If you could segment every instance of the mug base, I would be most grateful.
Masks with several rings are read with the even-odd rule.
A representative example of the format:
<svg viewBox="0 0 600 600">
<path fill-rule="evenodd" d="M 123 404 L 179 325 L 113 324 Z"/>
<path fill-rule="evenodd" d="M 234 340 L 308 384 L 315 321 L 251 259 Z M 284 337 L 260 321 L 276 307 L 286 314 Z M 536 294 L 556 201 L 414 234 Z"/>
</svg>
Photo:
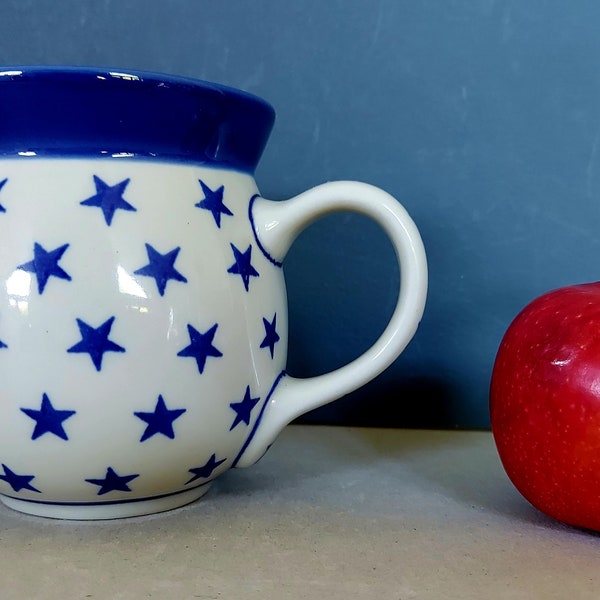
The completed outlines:
<svg viewBox="0 0 600 600">
<path fill-rule="evenodd" d="M 122 501 L 86 503 L 49 503 L 19 499 L 10 496 L 0 495 L 2 503 L 13 510 L 32 515 L 57 519 L 74 520 L 96 520 L 115 519 L 140 516 L 172 510 L 193 502 L 203 496 L 209 490 L 211 481 L 196 488 L 177 493 L 147 498 Z"/>
</svg>

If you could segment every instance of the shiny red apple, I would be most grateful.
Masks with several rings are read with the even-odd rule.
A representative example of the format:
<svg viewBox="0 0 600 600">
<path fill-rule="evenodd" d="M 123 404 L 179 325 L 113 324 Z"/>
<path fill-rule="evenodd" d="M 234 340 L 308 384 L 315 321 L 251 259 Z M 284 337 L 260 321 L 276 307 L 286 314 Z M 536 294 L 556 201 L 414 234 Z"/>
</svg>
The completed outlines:
<svg viewBox="0 0 600 600">
<path fill-rule="evenodd" d="M 490 393 L 490 404 L 492 431 L 503 466 L 514 485 L 535 507 L 556 519 L 572 525 L 600 531 L 600 282 L 560 288 L 543 295 L 526 306 L 510 325 L 500 345 L 493 370 Z"/>
</svg>

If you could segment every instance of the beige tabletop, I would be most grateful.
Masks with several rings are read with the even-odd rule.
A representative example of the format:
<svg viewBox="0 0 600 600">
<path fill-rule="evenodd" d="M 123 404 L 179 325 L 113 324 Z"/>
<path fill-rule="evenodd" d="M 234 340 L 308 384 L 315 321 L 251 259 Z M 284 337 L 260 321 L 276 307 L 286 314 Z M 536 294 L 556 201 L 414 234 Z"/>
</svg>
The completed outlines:
<svg viewBox="0 0 600 600">
<path fill-rule="evenodd" d="M 489 432 L 448 432 L 293 426 L 287 428 L 265 458 L 253 468 L 228 471 L 202 500 L 183 508 L 156 516 L 101 522 L 66 522 L 21 515 L 4 507 L 0 507 L 0 599 L 99 599 L 188 598 L 250 600 L 291 599 L 464 600 L 489 598 L 563 600 L 600 598 L 600 536 L 562 525 L 539 514 L 515 491 L 501 469 Z"/>
</svg>

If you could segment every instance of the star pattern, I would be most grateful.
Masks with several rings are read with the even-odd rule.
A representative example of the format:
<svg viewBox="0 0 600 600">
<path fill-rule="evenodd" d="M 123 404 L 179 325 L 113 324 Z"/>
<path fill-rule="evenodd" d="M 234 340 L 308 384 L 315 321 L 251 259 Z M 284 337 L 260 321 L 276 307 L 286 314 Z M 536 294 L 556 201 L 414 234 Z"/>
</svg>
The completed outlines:
<svg viewBox="0 0 600 600">
<path fill-rule="evenodd" d="M 245 392 L 243 400 L 238 402 L 230 403 L 230 407 L 235 411 L 236 415 L 234 420 L 230 428 L 230 431 L 234 429 L 238 424 L 243 422 L 246 426 L 250 424 L 251 416 L 252 411 L 261 398 L 252 398 L 251 395 L 249 386 L 247 386 Z"/>
<path fill-rule="evenodd" d="M 233 214 L 227 206 L 223 203 L 224 185 L 215 190 L 210 189 L 202 180 L 198 180 L 202 188 L 205 198 L 194 206 L 210 211 L 211 212 L 217 226 L 219 229 L 221 226 L 221 215 L 224 214 L 229 216 L 233 216 Z"/>
<path fill-rule="evenodd" d="M 249 289 L 249 285 L 250 277 L 259 277 L 259 272 L 251 265 L 251 257 L 252 247 L 250 244 L 243 254 L 232 242 L 230 245 L 234 255 L 235 262 L 227 271 L 232 274 L 237 274 L 241 276 L 245 289 L 248 293 Z"/>
<path fill-rule="evenodd" d="M 122 475 L 118 475 L 113 468 L 109 466 L 107 469 L 104 479 L 85 479 L 86 482 L 99 486 L 98 495 L 103 495 L 113 491 L 131 492 L 131 488 L 127 484 L 140 475 L 138 474 Z"/>
<path fill-rule="evenodd" d="M 267 319 L 263 317 L 263 323 L 265 330 L 265 336 L 260 345 L 260 348 L 269 348 L 272 360 L 274 357 L 274 349 L 276 344 L 280 339 L 280 337 L 276 330 L 276 318 L 277 316 L 275 312 L 272 321 L 268 321 Z"/>
<path fill-rule="evenodd" d="M 124 191 L 131 180 L 128 178 L 112 186 L 110 186 L 99 177 L 95 175 L 93 177 L 96 189 L 96 194 L 79 203 L 84 206 L 95 207 L 101 208 L 107 225 L 111 226 L 116 210 L 134 211 L 138 210 L 123 198 Z"/>
<path fill-rule="evenodd" d="M 97 328 L 92 327 L 79 318 L 76 321 L 82 337 L 81 341 L 69 348 L 66 352 L 73 353 L 88 353 L 97 371 L 101 371 L 104 353 L 109 352 L 117 352 L 121 353 L 125 352 L 125 348 L 108 339 L 115 318 L 114 315 Z"/>
<path fill-rule="evenodd" d="M 213 453 L 206 463 L 202 466 L 189 469 L 189 472 L 194 475 L 186 482 L 186 485 L 195 481 L 199 479 L 208 479 L 216 468 L 226 461 L 226 459 L 216 460 L 216 454 Z"/>
<path fill-rule="evenodd" d="M 46 301 L 48 287 L 66 290 L 80 284 L 84 279 L 79 277 L 79 268 L 88 268 L 79 259 L 79 245 L 73 240 L 53 248 L 32 239 L 28 244 L 34 246 L 28 262 L 24 262 L 15 269 L 36 275 L 39 303 Z M 83 405 L 76 410 L 55 407 L 52 400 L 57 401 L 50 390 L 52 398 L 42 388 L 36 397 L 41 399 L 40 405 L 19 407 L 23 422 L 31 426 L 26 431 L 31 441 L 41 446 L 55 438 L 68 442 L 85 443 L 86 428 L 78 429 L 87 417 Z M 72 354 L 87 354 L 97 372 L 102 372 L 106 352 L 126 354 L 126 345 L 134 357 L 133 346 L 129 347 L 127 320 L 113 332 L 116 315 L 112 315 L 96 328 L 79 317 L 75 319 L 79 331 L 80 339 L 67 348 L 65 357 Z M 178 429 L 178 423 L 184 423 L 192 404 L 175 407 L 168 406 L 162 394 L 157 393 L 149 398 L 157 398 L 154 407 L 146 410 L 126 410 L 125 417 L 140 427 L 132 433 L 132 441 L 137 444 L 151 440 L 184 438 L 184 429 Z M 133 272 L 136 276 L 153 278 L 160 297 L 168 296 L 179 283 L 187 283 L 192 274 L 184 265 L 183 273 L 175 266 L 181 259 L 182 246 L 172 243 L 161 248 L 169 251 L 163 254 L 152 244 L 144 243 L 148 262 Z M 189 344 L 177 352 L 177 357 L 194 359 L 199 375 L 204 373 L 207 362 L 212 365 L 212 360 L 223 357 L 223 349 L 227 354 L 231 338 L 227 322 L 215 322 L 210 328 L 200 331 L 188 322 L 187 329 Z M 111 227 L 117 211 L 138 212 L 137 206 L 141 215 L 143 205 L 133 197 L 132 204 L 124 197 L 130 181 L 129 177 L 111 186 L 98 176 L 90 173 L 97 193 L 84 200 L 74 197 L 75 207 L 82 206 L 101 209 L 106 226 Z M 101 463 L 88 472 L 79 474 L 79 481 L 91 484 L 89 490 L 97 486 L 97 496 L 103 496 L 112 492 L 130 492 L 137 487 L 130 483 L 139 477 L 143 480 L 144 474 L 127 472 L 127 468 L 113 462 L 111 467 Z M 222 281 L 219 285 L 226 285 L 231 275 L 240 276 L 245 292 L 250 293 L 252 278 L 258 278 L 262 258 L 258 251 L 253 261 L 251 243 L 243 252 L 233 243 L 229 243 L 233 257 L 233 264 L 226 262 L 217 268 Z M 217 229 L 221 229 L 224 216 L 228 225 L 243 217 L 236 216 L 224 202 L 225 187 L 221 185 L 212 189 L 198 178 L 204 197 L 191 207 L 191 203 L 187 205 L 191 215 L 197 209 L 210 212 L 211 216 L 206 215 L 206 223 L 212 229 L 212 218 Z M 252 396 L 250 385 L 247 385 L 242 398 L 221 407 L 225 414 L 224 430 L 231 423 L 229 431 L 249 427 L 261 398 Z M 28 491 L 43 494 L 34 484 L 36 468 L 22 464 L 18 465 L 20 473 L 14 471 L 1 462 L 0 480 L 9 485 L 14 492 Z M 211 479 L 228 460 L 213 453 L 205 463 L 188 469 L 190 475 L 186 484 Z M 272 360 L 281 337 L 277 330 L 277 313 L 272 313 L 272 320 L 263 315 L 264 336 L 259 347 L 268 350 Z M 49 283 L 52 278 L 66 282 L 76 281 L 68 286 L 58 282 Z M 257 334 L 251 342 L 254 349 L 261 338 Z M 65 268 L 61 265 L 65 255 L 71 259 Z M 0 192 L 10 179 L 4 178 L 0 183 Z M 188 252 L 183 244 L 184 259 L 190 260 Z M 0 349 L 5 349 L 9 346 L 0 340 Z M 96 225 L 104 228 L 99 218 Z M 0 203 L 0 212 L 7 211 Z M 176 361 L 172 352 L 170 360 Z M 54 327 L 65 325 L 57 322 Z M 83 478 L 93 474 L 97 477 Z M 30 457 L 26 451 L 22 456 Z M 115 245 L 115 253 L 120 250 Z M 18 264 L 18 258 L 12 265 Z M 255 325 L 259 325 L 258 316 Z"/>
<path fill-rule="evenodd" d="M 155 279 L 158 290 L 161 296 L 164 296 L 167 282 L 172 279 L 181 282 L 186 283 L 188 279 L 174 268 L 174 264 L 180 251 L 180 246 L 163 255 L 157 251 L 149 243 L 145 244 L 149 262 L 147 265 L 135 271 L 135 274 L 152 277 Z"/>
<path fill-rule="evenodd" d="M 51 433 L 64 440 L 69 440 L 63 426 L 63 422 L 77 413 L 73 410 L 58 410 L 54 408 L 46 393 L 44 392 L 40 409 L 38 410 L 26 408 L 21 408 L 22 412 L 35 421 L 35 427 L 31 439 L 35 440 L 47 433 Z"/>
<path fill-rule="evenodd" d="M 1 464 L 5 474 L 0 474 L 0 479 L 8 483 L 15 492 L 18 492 L 22 490 L 27 490 L 41 493 L 40 490 L 31 485 L 31 481 L 36 477 L 33 475 L 19 475 L 14 472 L 4 464 Z"/>
<path fill-rule="evenodd" d="M 140 443 L 159 433 L 171 439 L 175 438 L 173 427 L 173 422 L 187 411 L 184 409 L 174 409 L 170 410 L 167 408 L 162 395 L 159 395 L 155 408 L 153 412 L 134 412 L 135 416 L 148 424 L 141 438 Z"/>
<path fill-rule="evenodd" d="M 0 180 L 0 191 L 4 187 L 8 180 L 8 178 L 4 178 L 1 182 Z M 0 205 L 0 213 L 4 213 L 6 212 L 6 208 L 1 204 Z"/>
<path fill-rule="evenodd" d="M 39 243 L 34 242 L 34 259 L 16 268 L 29 272 L 35 273 L 38 285 L 38 293 L 42 295 L 49 279 L 52 276 L 69 281 L 71 281 L 71 276 L 60 267 L 58 263 L 69 246 L 69 244 L 65 244 L 51 251 L 46 251 Z"/>
<path fill-rule="evenodd" d="M 196 361 L 199 373 L 203 373 L 206 361 L 208 357 L 222 357 L 223 353 L 212 344 L 219 324 L 214 324 L 211 328 L 204 333 L 201 333 L 188 323 L 188 332 L 190 339 L 190 344 L 177 353 L 179 357 L 193 357 Z"/>
</svg>

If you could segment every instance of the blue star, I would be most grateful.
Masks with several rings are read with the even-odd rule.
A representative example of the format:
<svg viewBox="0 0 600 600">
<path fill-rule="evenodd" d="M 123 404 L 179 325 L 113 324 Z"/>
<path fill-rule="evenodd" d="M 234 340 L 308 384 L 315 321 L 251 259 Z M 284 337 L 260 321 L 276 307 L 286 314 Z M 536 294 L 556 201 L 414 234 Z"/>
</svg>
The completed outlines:
<svg viewBox="0 0 600 600">
<path fill-rule="evenodd" d="M 190 344 L 179 352 L 177 356 L 186 357 L 194 357 L 197 363 L 199 373 L 203 373 L 207 357 L 220 357 L 224 355 L 212 344 L 218 325 L 216 324 L 204 333 L 201 333 L 188 323 L 188 332 L 190 339 Z"/>
<path fill-rule="evenodd" d="M 51 276 L 71 281 L 71 276 L 57 264 L 70 244 L 66 244 L 51 251 L 47 251 L 39 244 L 35 241 L 34 246 L 34 256 L 33 260 L 17 267 L 25 271 L 35 273 L 37 278 L 39 295 L 43 293 L 48 281 Z"/>
<path fill-rule="evenodd" d="M 97 328 L 93 328 L 80 319 L 76 319 L 82 338 L 82 340 L 67 350 L 70 353 L 89 353 L 96 370 L 100 371 L 102 366 L 103 354 L 110 351 L 115 352 L 125 352 L 125 348 L 122 347 L 108 339 L 112 325 L 115 319 L 114 315 Z"/>
<path fill-rule="evenodd" d="M 0 480 L 6 481 L 16 493 L 23 489 L 41 493 L 37 488 L 34 487 L 29 483 L 36 477 L 32 475 L 19 475 L 15 473 L 4 464 L 1 465 L 4 471 L 3 475 L 0 474 Z"/>
<path fill-rule="evenodd" d="M 232 431 L 240 422 L 244 422 L 246 425 L 250 425 L 251 413 L 253 409 L 261 398 L 252 398 L 250 392 L 249 386 L 247 386 L 243 400 L 239 402 L 230 403 L 230 406 L 236 413 L 235 419 L 229 430 Z"/>
<path fill-rule="evenodd" d="M 260 348 L 269 348 L 272 360 L 274 356 L 274 348 L 276 343 L 280 340 L 280 336 L 278 334 L 276 330 L 276 313 L 275 313 L 272 321 L 270 322 L 265 318 L 263 318 L 263 322 L 265 329 L 265 336 L 263 340 L 260 345 Z"/>
<path fill-rule="evenodd" d="M 201 478 L 204 479 L 208 479 L 212 474 L 215 469 L 220 465 L 225 462 L 226 459 L 216 460 L 216 454 L 213 453 L 212 455 L 204 465 L 199 467 L 188 469 L 189 472 L 193 474 L 193 477 L 189 479 L 186 483 L 186 485 Z"/>
<path fill-rule="evenodd" d="M 51 433 L 64 440 L 68 440 L 68 436 L 64 430 L 62 423 L 67 419 L 77 413 L 73 410 L 58 410 L 54 408 L 46 393 L 44 393 L 40 410 L 21 408 L 21 411 L 34 420 L 36 423 L 31 439 L 34 440 L 47 433 Z"/>
<path fill-rule="evenodd" d="M 112 491 L 119 491 L 130 492 L 131 490 L 127 484 L 131 481 L 139 476 L 139 474 L 134 474 L 119 476 L 110 465 L 107 469 L 106 474 L 104 479 L 85 479 L 85 481 L 91 483 L 100 487 L 97 495 L 103 495 Z"/>
<path fill-rule="evenodd" d="M 160 433 L 173 440 L 175 436 L 173 428 L 173 422 L 187 411 L 184 409 L 175 409 L 171 410 L 167 409 L 162 395 L 159 394 L 157 403 L 153 412 L 135 412 L 133 414 L 148 424 L 140 440 L 141 443 L 156 434 Z"/>
<path fill-rule="evenodd" d="M 221 228 L 221 214 L 233 216 L 233 213 L 224 205 L 223 200 L 224 186 L 219 187 L 218 189 L 214 191 L 209 188 L 202 180 L 198 180 L 202 188 L 205 198 L 196 204 L 195 206 L 212 212 L 213 217 L 218 228 Z"/>
<path fill-rule="evenodd" d="M 2 190 L 2 189 L 7 182 L 8 180 L 8 178 L 6 178 L 1 181 L 0 182 L 0 190 Z M 6 210 L 4 206 L 0 204 L 0 212 L 6 212 Z"/>
<path fill-rule="evenodd" d="M 247 292 L 249 289 L 249 281 L 251 276 L 258 278 L 259 274 L 251 264 L 251 254 L 252 248 L 250 244 L 246 251 L 242 253 L 238 249 L 234 244 L 230 244 L 234 255 L 235 263 L 229 268 L 227 272 L 233 274 L 240 274 Z"/>
<path fill-rule="evenodd" d="M 110 186 L 97 176 L 93 176 L 97 194 L 79 203 L 82 205 L 101 208 L 107 225 L 111 225 L 114 215 L 117 209 L 129 211 L 136 211 L 136 208 L 127 202 L 122 196 L 126 187 L 130 181 L 129 177 L 113 186 Z"/>
<path fill-rule="evenodd" d="M 181 247 L 178 247 L 164 255 L 156 251 L 151 245 L 146 243 L 145 245 L 149 261 L 149 264 L 135 271 L 134 273 L 155 278 L 160 295 L 164 296 L 167 281 L 171 279 L 182 282 L 187 282 L 186 278 L 174 268 L 174 263 L 177 257 Z"/>
</svg>

